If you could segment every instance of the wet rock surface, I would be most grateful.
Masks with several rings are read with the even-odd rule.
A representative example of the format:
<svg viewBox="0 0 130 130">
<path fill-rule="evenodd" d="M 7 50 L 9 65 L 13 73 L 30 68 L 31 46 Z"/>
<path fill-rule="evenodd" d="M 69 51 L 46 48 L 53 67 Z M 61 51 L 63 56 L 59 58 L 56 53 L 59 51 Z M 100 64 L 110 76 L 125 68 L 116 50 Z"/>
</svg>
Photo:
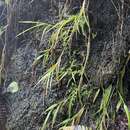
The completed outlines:
<svg viewBox="0 0 130 130">
<path fill-rule="evenodd" d="M 13 6 L 18 6 L 11 12 L 15 14 L 16 18 L 11 21 L 18 27 L 15 33 L 12 27 L 8 28 L 10 29 L 7 35 L 10 35 L 11 31 L 12 41 L 8 36 L 8 41 L 10 45 L 16 42 L 13 47 L 11 51 L 10 60 L 7 66 L 6 75 L 5 80 L 4 87 L 7 87 L 10 82 L 15 81 L 19 83 L 20 90 L 16 93 L 12 95 L 11 94 L 7 95 L 7 99 L 9 104 L 10 113 L 8 116 L 8 120 L 7 125 L 10 130 L 39 130 L 43 122 L 44 118 L 43 112 L 47 107 L 53 103 L 55 103 L 57 99 L 63 98 L 66 89 L 60 89 L 56 88 L 51 90 L 47 96 L 45 96 L 45 86 L 39 85 L 35 85 L 39 75 L 44 73 L 41 67 L 41 65 L 37 71 L 35 76 L 32 68 L 32 64 L 38 53 L 38 51 L 44 49 L 44 48 L 39 47 L 40 43 L 41 42 L 30 33 L 22 36 L 16 39 L 16 34 L 31 25 L 24 25 L 16 23 L 16 22 L 24 20 L 27 21 L 35 21 L 39 20 L 51 23 L 57 21 L 59 5 L 62 7 L 66 1 L 62 0 L 55 0 L 52 2 L 48 0 L 19 0 L 21 1 L 14 0 Z M 90 12 L 89 12 L 92 17 L 91 21 L 92 25 L 92 31 L 98 34 L 96 36 L 91 42 L 91 49 L 89 63 L 86 69 L 89 81 L 88 81 L 91 85 L 100 86 L 100 82 L 98 81 L 103 81 L 104 86 L 107 86 L 115 80 L 125 62 L 126 57 L 129 50 L 130 42 L 128 37 L 130 34 L 130 25 L 129 20 L 130 12 L 128 7 L 127 15 L 123 18 L 127 20 L 126 21 L 123 31 L 124 36 L 118 35 L 117 33 L 117 23 L 118 19 L 116 10 L 110 0 L 91 0 L 90 3 Z M 82 1 L 76 2 L 71 3 L 71 9 L 78 9 Z M 88 117 L 84 117 L 83 123 L 88 123 Z M 47 39 L 44 39 L 44 43 L 41 44 L 47 45 Z M 120 2 L 114 0 L 115 4 L 120 5 Z M 125 1 L 129 6 L 129 2 Z M 69 10 L 73 13 L 74 11 Z M 123 120 L 119 118 L 120 121 Z"/>
</svg>

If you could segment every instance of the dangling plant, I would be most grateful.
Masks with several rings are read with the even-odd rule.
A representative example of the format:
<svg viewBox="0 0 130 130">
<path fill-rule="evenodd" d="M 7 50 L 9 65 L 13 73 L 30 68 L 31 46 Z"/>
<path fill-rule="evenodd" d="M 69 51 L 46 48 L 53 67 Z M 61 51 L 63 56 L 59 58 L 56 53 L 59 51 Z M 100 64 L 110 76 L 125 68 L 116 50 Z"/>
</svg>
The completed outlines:
<svg viewBox="0 0 130 130">
<path fill-rule="evenodd" d="M 63 19 L 58 22 L 54 24 L 40 22 L 26 21 L 21 21 L 21 23 L 28 23 L 33 24 L 35 25 L 30 28 L 26 30 L 17 35 L 19 36 L 32 30 L 36 29 L 42 31 L 41 40 L 41 42 L 45 34 L 50 33 L 51 33 L 48 45 L 48 48 L 41 53 L 36 59 L 33 64 L 33 66 L 37 65 L 42 59 L 47 63 L 45 64 L 50 64 L 50 60 L 51 61 L 51 65 L 39 80 L 37 84 L 42 83 L 46 86 L 45 91 L 46 89 L 46 95 L 48 94 L 48 90 L 50 89 L 52 85 L 57 84 L 65 78 L 68 80 L 66 84 L 70 89 L 74 88 L 74 90 L 70 92 L 71 93 L 66 95 L 67 97 L 58 103 L 54 104 L 47 109 L 45 113 L 47 113 L 47 115 L 43 125 L 42 130 L 46 130 L 45 129 L 49 120 L 52 119 L 52 127 L 53 127 L 56 121 L 57 115 L 65 106 L 68 107 L 68 118 L 61 123 L 60 122 L 60 126 L 63 126 L 68 124 L 72 124 L 72 122 L 79 123 L 81 117 L 85 109 L 84 107 L 85 107 L 82 102 L 82 98 L 83 94 L 80 92 L 84 89 L 80 90 L 83 85 L 83 77 L 85 73 L 85 70 L 89 56 L 90 46 L 90 28 L 88 16 L 86 12 L 87 8 L 86 5 L 87 1 L 85 0 L 84 0 L 80 10 L 78 14 L 68 16 L 67 18 Z M 77 62 L 77 59 L 70 54 L 71 46 L 72 41 L 73 37 L 79 35 L 79 34 L 83 36 L 84 36 L 85 42 L 86 54 L 81 62 L 82 63 Z M 80 102 L 81 106 L 77 112 L 73 114 L 72 109 L 76 102 Z M 57 58 L 53 57 L 54 54 L 55 56 L 55 51 L 57 51 L 57 47 L 59 50 L 59 56 L 56 55 Z M 68 61 L 64 62 L 62 60 L 64 56 L 68 56 L 69 57 Z M 80 77 L 79 78 L 77 82 L 76 77 Z M 51 58 L 55 58 L 54 60 Z M 88 92 L 85 93 L 89 93 L 89 90 Z"/>
</svg>

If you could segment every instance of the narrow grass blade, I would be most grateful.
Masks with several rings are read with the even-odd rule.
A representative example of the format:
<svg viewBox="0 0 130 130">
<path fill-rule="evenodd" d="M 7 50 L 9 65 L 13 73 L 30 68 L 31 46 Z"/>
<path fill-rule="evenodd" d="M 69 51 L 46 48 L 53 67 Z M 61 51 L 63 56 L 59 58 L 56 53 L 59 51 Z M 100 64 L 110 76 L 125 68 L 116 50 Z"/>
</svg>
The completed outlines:
<svg viewBox="0 0 130 130">
<path fill-rule="evenodd" d="M 49 111 L 49 113 L 47 115 L 42 127 L 41 130 L 45 130 L 46 126 L 47 128 L 47 123 L 52 112 L 53 111 Z"/>
<path fill-rule="evenodd" d="M 60 105 L 61 107 L 60 103 L 59 105 L 54 112 L 53 118 L 52 121 L 52 129 L 54 125 L 55 124 L 57 115 L 60 109 Z"/>
</svg>

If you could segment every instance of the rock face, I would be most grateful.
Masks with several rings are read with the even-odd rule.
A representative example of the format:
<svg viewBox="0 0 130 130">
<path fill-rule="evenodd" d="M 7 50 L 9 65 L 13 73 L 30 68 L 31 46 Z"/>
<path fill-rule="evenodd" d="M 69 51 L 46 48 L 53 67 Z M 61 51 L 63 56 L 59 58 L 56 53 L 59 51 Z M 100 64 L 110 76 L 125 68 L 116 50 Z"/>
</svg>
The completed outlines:
<svg viewBox="0 0 130 130">
<path fill-rule="evenodd" d="M 1 95 L 0 100 L 0 129 L 2 130 L 6 130 L 7 114 L 8 114 L 7 104 L 5 103 L 7 103 L 3 97 L 5 96 Z"/>
<path fill-rule="evenodd" d="M 30 33 L 24 35 L 20 37 L 16 38 L 16 35 L 23 30 L 31 25 L 23 25 L 17 22 L 20 21 L 36 21 L 40 20 L 46 22 L 51 22 L 56 21 L 59 14 L 59 8 L 62 8 L 65 2 L 65 0 L 27 0 L 13 0 L 9 8 L 7 13 L 8 21 L 8 25 L 6 33 L 6 42 L 7 46 L 6 50 L 7 54 L 6 56 L 8 64 L 6 62 L 6 75 L 5 80 L 4 87 L 7 87 L 10 82 L 15 81 L 19 82 L 20 90 L 18 93 L 11 95 L 7 95 L 6 97 L 9 103 L 10 115 L 9 113 L 8 118 L 7 127 L 11 130 L 39 130 L 41 126 L 44 119 L 43 112 L 49 105 L 53 103 L 58 99 L 62 98 L 64 94 L 65 89 L 53 88 L 46 97 L 44 93 L 44 86 L 39 85 L 35 86 L 38 76 L 43 73 L 42 69 L 40 67 L 36 71 L 36 76 L 32 69 L 32 64 L 37 55 L 38 51 L 44 48 L 39 47 L 40 41 Z M 120 24 L 117 12 L 114 5 L 121 5 L 120 1 L 113 0 L 114 4 L 109 0 L 90 0 L 89 12 L 91 27 L 92 31 L 97 34 L 95 38 L 91 42 L 91 49 L 89 61 L 90 62 L 87 67 L 86 70 L 89 79 L 90 79 L 89 83 L 96 86 L 100 86 L 100 81 L 103 81 L 103 85 L 106 86 L 113 82 L 116 78 L 125 62 L 130 45 L 130 39 L 127 38 L 130 34 L 130 24 L 129 20 L 130 16 L 129 0 L 125 2 L 124 22 L 123 30 L 120 29 Z M 79 9 L 83 0 L 72 0 L 73 2 L 67 6 L 70 13 L 73 13 Z M 82 123 L 87 123 L 89 118 L 85 117 Z M 42 44 L 46 45 L 48 39 L 44 39 Z"/>
</svg>

